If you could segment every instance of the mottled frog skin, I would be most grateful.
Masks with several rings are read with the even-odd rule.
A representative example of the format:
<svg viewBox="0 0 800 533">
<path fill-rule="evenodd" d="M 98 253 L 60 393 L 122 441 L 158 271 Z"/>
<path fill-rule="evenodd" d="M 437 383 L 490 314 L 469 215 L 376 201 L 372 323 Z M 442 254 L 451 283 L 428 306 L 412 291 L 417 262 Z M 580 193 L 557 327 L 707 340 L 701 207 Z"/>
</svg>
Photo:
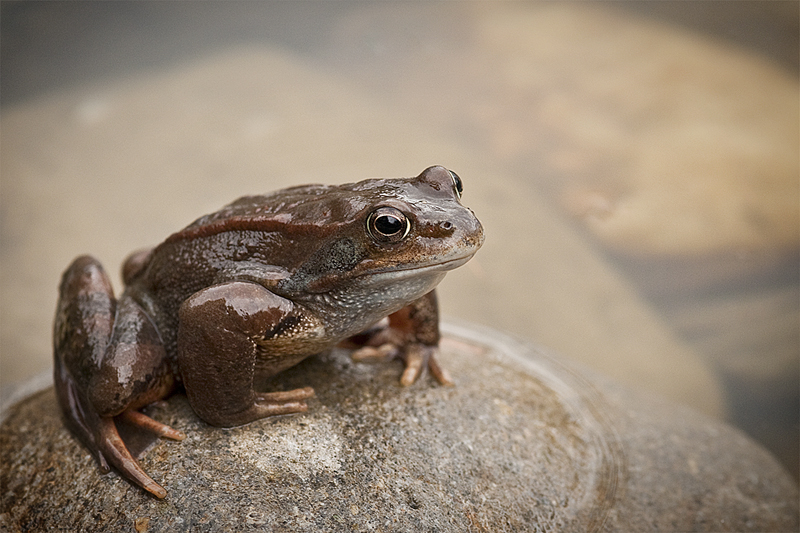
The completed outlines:
<svg viewBox="0 0 800 533">
<path fill-rule="evenodd" d="M 272 376 L 310 356 L 342 343 L 355 348 L 354 359 L 399 357 L 406 363 L 400 384 L 411 385 L 426 368 L 441 384 L 451 384 L 448 375 L 436 362 L 435 353 L 439 341 L 438 312 L 434 288 L 448 271 L 466 263 L 483 243 L 483 229 L 473 213 L 459 203 L 463 185 L 458 175 L 442 167 L 430 167 L 413 179 L 371 179 L 341 186 L 310 185 L 290 188 L 268 195 L 243 197 L 214 213 L 200 218 L 153 249 L 134 253 L 123 265 L 124 292 L 117 300 L 102 265 L 90 256 L 79 256 L 63 274 L 54 327 L 55 388 L 68 426 L 97 458 L 104 472 L 111 466 L 156 497 L 163 498 L 167 492 L 143 471 L 120 437 L 115 423 L 121 420 L 162 437 L 181 441 L 185 434 L 141 414 L 139 409 L 182 388 L 198 416 L 211 425 L 226 427 L 241 425 L 269 416 L 303 412 L 314 393 L 310 387 L 281 392 L 253 391 L 254 378 Z"/>
</svg>

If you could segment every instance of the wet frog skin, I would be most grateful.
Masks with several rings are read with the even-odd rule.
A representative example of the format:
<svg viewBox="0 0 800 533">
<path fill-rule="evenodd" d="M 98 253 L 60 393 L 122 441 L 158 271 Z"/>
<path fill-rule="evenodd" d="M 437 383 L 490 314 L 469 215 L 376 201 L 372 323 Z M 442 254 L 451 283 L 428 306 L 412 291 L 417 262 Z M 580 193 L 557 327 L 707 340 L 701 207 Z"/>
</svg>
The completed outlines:
<svg viewBox="0 0 800 533">
<path fill-rule="evenodd" d="M 102 265 L 90 256 L 77 257 L 63 275 L 54 325 L 54 375 L 57 395 L 68 426 L 92 452 L 105 472 L 111 466 L 159 499 L 167 492 L 141 469 L 118 434 L 115 420 L 123 419 L 141 429 L 174 440 L 182 440 L 185 434 L 148 417 L 138 410 L 183 387 L 194 411 L 207 423 L 222 427 L 242 425 L 265 417 L 306 411 L 312 388 L 278 392 L 254 392 L 253 378 L 271 376 L 339 343 L 354 348 L 355 360 L 401 358 L 405 364 L 401 385 L 410 385 L 427 369 L 441 384 L 451 384 L 448 375 L 436 362 L 435 353 L 439 341 L 438 312 L 434 288 L 449 271 L 467 262 L 483 243 L 483 228 L 470 210 L 460 204 L 462 182 L 456 174 L 442 167 L 430 167 L 413 179 L 373 179 L 339 186 L 312 185 L 289 188 L 269 195 L 244 197 L 174 233 L 156 248 L 131 254 L 123 266 L 124 293 L 117 299 Z"/>
</svg>

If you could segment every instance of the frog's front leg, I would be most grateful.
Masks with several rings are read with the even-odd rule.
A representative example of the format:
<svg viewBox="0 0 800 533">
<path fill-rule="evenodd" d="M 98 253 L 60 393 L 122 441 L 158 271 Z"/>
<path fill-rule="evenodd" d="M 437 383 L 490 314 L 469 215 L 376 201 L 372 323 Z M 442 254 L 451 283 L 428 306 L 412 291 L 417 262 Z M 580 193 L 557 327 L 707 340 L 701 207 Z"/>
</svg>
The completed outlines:
<svg viewBox="0 0 800 533">
<path fill-rule="evenodd" d="M 360 361 L 374 359 L 384 360 L 399 357 L 405 362 L 405 369 L 401 377 L 401 385 L 406 386 L 413 384 L 426 368 L 441 385 L 452 385 L 453 383 L 448 373 L 438 363 L 435 358 L 440 338 L 438 304 L 435 291 L 431 291 L 424 296 L 414 301 L 388 317 L 388 325 L 375 331 L 369 332 L 366 336 L 358 335 L 350 339 L 350 343 L 360 347 L 352 355 L 353 359 Z"/>
<path fill-rule="evenodd" d="M 147 475 L 132 456 L 117 432 L 115 416 L 124 417 L 135 426 L 164 437 L 180 440 L 185 437 L 182 433 L 151 419 L 135 410 L 165 396 L 173 388 L 173 377 L 167 365 L 163 346 L 153 324 L 140 307 L 126 295 L 117 302 L 106 274 L 99 262 L 87 256 L 77 258 L 64 274 L 60 288 L 60 296 L 54 324 L 54 382 L 60 405 L 68 425 L 97 458 L 102 470 L 107 471 L 109 462 L 126 477 L 161 499 L 167 492 Z"/>
<path fill-rule="evenodd" d="M 305 400 L 313 396 L 313 390 L 309 387 L 284 392 L 256 393 L 253 388 L 257 360 L 264 350 L 264 343 L 269 337 L 288 332 L 298 324 L 298 318 L 292 302 L 276 295 L 260 285 L 250 282 L 228 282 L 199 291 L 183 303 L 179 312 L 178 347 L 178 361 L 188 398 L 195 412 L 205 421 L 215 426 L 230 427 L 244 424 L 269 416 L 303 412 L 307 410 Z M 297 363 L 302 358 L 295 354 L 273 354 L 272 374 Z"/>
</svg>

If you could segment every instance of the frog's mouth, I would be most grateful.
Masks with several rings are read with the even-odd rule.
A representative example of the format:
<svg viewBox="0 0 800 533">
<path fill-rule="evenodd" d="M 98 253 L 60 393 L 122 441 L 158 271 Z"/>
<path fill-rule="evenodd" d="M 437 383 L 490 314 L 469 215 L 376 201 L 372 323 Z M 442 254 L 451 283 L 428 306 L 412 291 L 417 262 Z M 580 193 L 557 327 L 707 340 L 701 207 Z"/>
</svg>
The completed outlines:
<svg viewBox="0 0 800 533">
<path fill-rule="evenodd" d="M 388 267 L 384 269 L 362 274 L 356 277 L 368 277 L 376 282 L 380 282 L 386 280 L 392 280 L 400 278 L 414 277 L 428 273 L 441 272 L 443 273 L 457 268 L 468 262 L 474 256 L 474 252 L 464 256 L 444 260 L 436 263 L 420 266 L 408 265 Z"/>
<path fill-rule="evenodd" d="M 448 271 L 455 269 L 467 262 L 474 254 L 474 252 L 469 254 L 447 259 L 431 264 L 422 265 L 404 264 L 389 265 L 383 268 L 377 269 L 365 268 L 361 271 L 351 270 L 346 276 L 352 289 L 375 291 L 385 289 L 391 291 L 410 284 L 406 290 L 421 291 L 420 296 L 434 288 Z M 331 276 L 327 278 L 319 278 L 305 285 L 304 292 L 309 293 L 317 293 L 328 292 L 333 282 Z M 342 287 L 344 277 L 340 275 L 337 280 L 337 286 Z M 410 290 L 410 286 L 418 287 Z"/>
</svg>

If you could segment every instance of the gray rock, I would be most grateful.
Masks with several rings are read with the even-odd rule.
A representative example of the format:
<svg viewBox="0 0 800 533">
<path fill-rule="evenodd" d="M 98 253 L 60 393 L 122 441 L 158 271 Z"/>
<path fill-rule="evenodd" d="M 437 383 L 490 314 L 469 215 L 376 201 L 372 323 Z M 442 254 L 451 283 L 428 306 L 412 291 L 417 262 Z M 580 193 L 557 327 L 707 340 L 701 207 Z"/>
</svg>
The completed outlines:
<svg viewBox="0 0 800 533">
<path fill-rule="evenodd" d="M 441 359 L 456 380 L 457 387 L 440 387 L 427 378 L 408 388 L 398 386 L 400 363 L 371 365 L 352 362 L 344 350 L 312 358 L 263 385 L 270 390 L 312 385 L 318 393 L 306 414 L 261 421 L 226 431 L 206 425 L 195 416 L 182 394 L 149 409 L 152 416 L 188 433 L 185 442 L 136 443 L 145 449 L 140 463 L 170 494 L 159 502 L 115 474 L 101 475 L 93 458 L 63 427 L 51 387 L 7 409 L 0 434 L 0 526 L 11 531 L 63 530 L 98 531 L 565 531 L 796 531 L 798 527 L 798 491 L 790 477 L 768 453 L 734 429 L 684 408 L 626 391 L 598 377 L 588 378 L 538 349 L 491 331 L 448 324 Z"/>
</svg>

